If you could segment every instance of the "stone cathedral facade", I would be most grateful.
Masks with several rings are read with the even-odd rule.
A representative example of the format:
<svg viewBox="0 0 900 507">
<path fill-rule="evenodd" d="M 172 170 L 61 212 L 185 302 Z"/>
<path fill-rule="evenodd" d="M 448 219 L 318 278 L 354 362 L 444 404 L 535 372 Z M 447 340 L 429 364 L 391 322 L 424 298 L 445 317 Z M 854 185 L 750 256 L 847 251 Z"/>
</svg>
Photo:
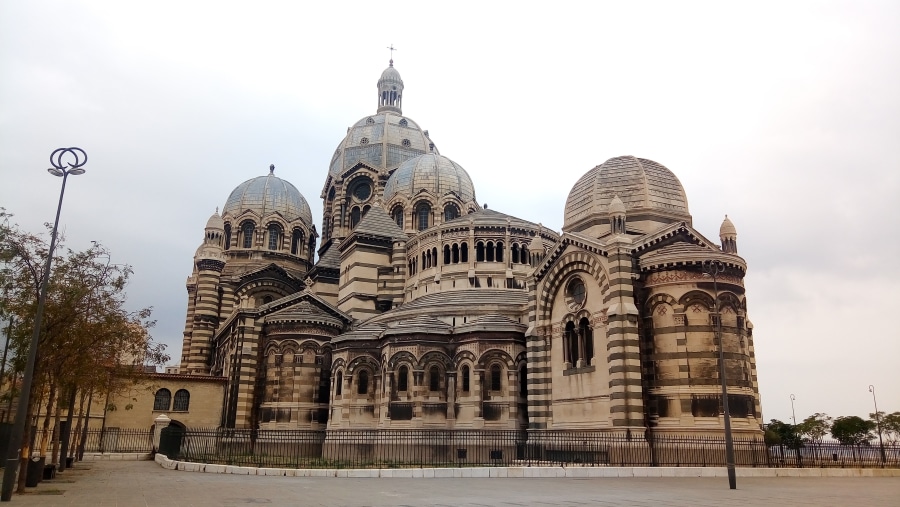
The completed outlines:
<svg viewBox="0 0 900 507">
<path fill-rule="evenodd" d="M 759 433 L 761 420 L 753 337 L 743 280 L 748 266 L 738 254 L 736 227 L 725 217 L 717 244 L 693 228 L 686 194 L 675 174 L 659 163 L 631 156 L 614 157 L 588 171 L 574 184 L 565 204 L 562 233 L 479 205 L 472 179 L 460 165 L 440 153 L 429 133 L 401 111 L 404 83 L 392 62 L 378 80 L 377 110 L 349 126 L 324 173 L 322 230 L 316 228 L 305 196 L 273 170 L 239 184 L 208 222 L 187 283 L 187 309 L 180 375 L 224 377 L 222 427 L 271 429 L 570 429 L 652 431 L 679 434 L 723 432 L 716 323 L 720 318 L 730 405 L 735 433 Z M 702 270 L 705 261 L 719 261 L 724 268 L 714 283 Z"/>
</svg>

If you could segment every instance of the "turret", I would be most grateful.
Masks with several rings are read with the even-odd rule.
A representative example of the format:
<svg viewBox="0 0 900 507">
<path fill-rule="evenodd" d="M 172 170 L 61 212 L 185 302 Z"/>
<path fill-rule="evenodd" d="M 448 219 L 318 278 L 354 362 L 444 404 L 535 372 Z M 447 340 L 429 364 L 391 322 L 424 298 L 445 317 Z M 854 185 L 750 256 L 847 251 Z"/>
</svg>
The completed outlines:
<svg viewBox="0 0 900 507">
<path fill-rule="evenodd" d="M 726 215 L 720 227 L 720 238 L 723 252 L 727 253 L 736 254 L 738 253 L 737 246 L 737 233 L 734 225 Z"/>
<path fill-rule="evenodd" d="M 626 212 L 624 204 L 619 197 L 615 195 L 608 206 L 608 210 L 611 227 L 611 234 L 626 234 Z"/>
<path fill-rule="evenodd" d="M 390 111 L 401 115 L 403 82 L 398 71 L 393 66 L 393 60 L 391 59 L 388 68 L 384 70 L 377 84 L 378 90 L 378 112 Z"/>
</svg>

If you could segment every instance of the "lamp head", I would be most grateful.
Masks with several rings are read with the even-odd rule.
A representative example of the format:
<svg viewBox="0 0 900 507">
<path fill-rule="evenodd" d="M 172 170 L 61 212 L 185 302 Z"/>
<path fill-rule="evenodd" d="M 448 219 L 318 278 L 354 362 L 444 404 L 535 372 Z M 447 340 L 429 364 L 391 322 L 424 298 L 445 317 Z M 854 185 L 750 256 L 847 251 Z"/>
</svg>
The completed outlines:
<svg viewBox="0 0 900 507">
<path fill-rule="evenodd" d="M 75 168 L 68 171 L 68 174 L 73 175 L 80 175 L 85 173 L 85 169 L 78 167 L 79 168 Z"/>
<path fill-rule="evenodd" d="M 64 175 L 63 171 L 57 168 L 53 167 L 52 167 L 47 169 L 47 170 L 50 174 L 58 177 L 62 177 Z"/>
</svg>

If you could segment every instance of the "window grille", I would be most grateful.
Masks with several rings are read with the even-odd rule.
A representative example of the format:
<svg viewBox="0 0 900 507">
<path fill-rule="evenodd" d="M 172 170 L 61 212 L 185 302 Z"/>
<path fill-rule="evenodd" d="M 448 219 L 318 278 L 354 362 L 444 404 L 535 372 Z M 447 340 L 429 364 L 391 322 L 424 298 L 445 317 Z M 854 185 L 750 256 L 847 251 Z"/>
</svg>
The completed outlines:
<svg viewBox="0 0 900 507">
<path fill-rule="evenodd" d="M 162 388 L 157 391 L 155 395 L 153 411 L 168 411 L 170 406 L 171 398 L 171 393 L 168 389 Z"/>
<path fill-rule="evenodd" d="M 188 391 L 183 389 L 179 389 L 175 394 L 172 410 L 178 412 L 187 412 L 189 409 L 190 395 Z"/>
</svg>

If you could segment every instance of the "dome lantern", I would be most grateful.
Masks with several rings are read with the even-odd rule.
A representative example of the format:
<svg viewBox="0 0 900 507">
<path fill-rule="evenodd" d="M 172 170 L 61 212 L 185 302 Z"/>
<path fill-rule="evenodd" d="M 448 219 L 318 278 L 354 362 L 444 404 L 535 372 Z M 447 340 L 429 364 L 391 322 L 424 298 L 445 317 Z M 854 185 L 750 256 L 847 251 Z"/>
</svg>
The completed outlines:
<svg viewBox="0 0 900 507">
<path fill-rule="evenodd" d="M 619 195 L 614 195 L 613 199 L 610 202 L 608 209 L 611 226 L 611 230 L 612 234 L 625 234 L 626 230 L 625 226 L 626 220 L 626 210 L 624 204 L 618 196 Z"/>
<path fill-rule="evenodd" d="M 391 59 L 388 67 L 383 72 L 377 84 L 378 92 L 378 113 L 389 111 L 402 115 L 402 93 L 404 85 L 399 73 L 393 66 L 393 60 Z"/>
</svg>

